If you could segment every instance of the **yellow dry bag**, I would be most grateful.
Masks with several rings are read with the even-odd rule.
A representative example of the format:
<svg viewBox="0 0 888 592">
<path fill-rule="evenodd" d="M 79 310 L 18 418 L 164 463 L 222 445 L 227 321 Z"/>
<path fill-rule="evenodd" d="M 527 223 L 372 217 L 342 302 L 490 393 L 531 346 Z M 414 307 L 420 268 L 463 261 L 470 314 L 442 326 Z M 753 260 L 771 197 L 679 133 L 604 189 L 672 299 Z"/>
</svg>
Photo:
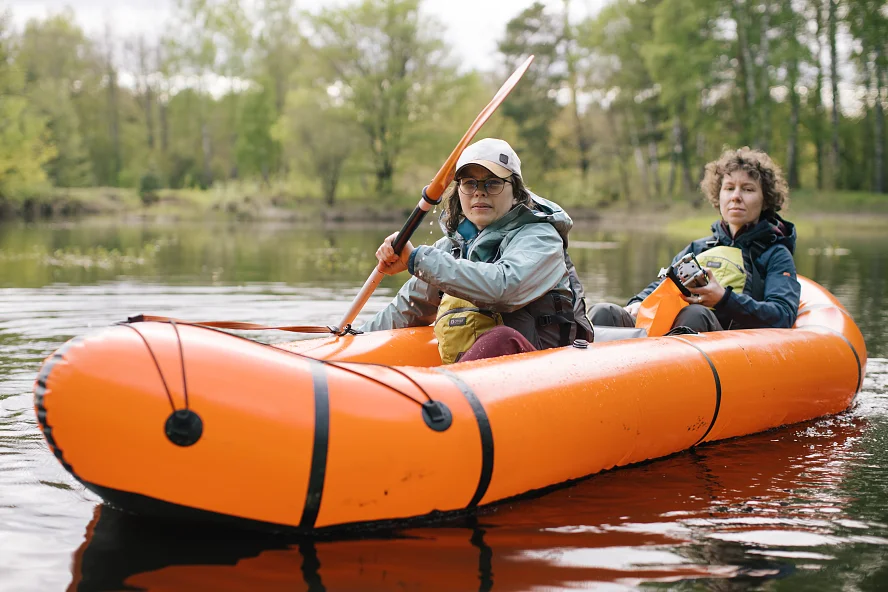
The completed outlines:
<svg viewBox="0 0 888 592">
<path fill-rule="evenodd" d="M 497 326 L 503 324 L 502 316 L 498 313 L 477 307 L 469 301 L 445 294 L 442 298 L 434 327 L 434 331 L 438 341 L 438 348 L 443 364 L 449 364 L 459 361 L 460 357 L 469 349 L 482 334 Z"/>
</svg>

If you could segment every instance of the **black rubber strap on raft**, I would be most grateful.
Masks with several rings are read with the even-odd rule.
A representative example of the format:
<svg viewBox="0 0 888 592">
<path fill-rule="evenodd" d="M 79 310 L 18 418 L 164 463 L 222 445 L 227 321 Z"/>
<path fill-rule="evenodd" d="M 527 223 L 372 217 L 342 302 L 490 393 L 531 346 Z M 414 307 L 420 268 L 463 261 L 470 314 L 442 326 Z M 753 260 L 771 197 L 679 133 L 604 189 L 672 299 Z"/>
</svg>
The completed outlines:
<svg viewBox="0 0 888 592">
<path fill-rule="evenodd" d="M 825 330 L 842 338 L 849 347 L 854 355 L 857 366 L 857 370 L 858 382 L 855 390 L 855 394 L 860 392 L 862 385 L 863 375 L 860 357 L 854 346 L 847 337 L 835 329 L 824 325 L 804 325 L 797 328 L 801 330 L 815 328 Z"/>
<path fill-rule="evenodd" d="M 692 446 L 698 445 L 706 438 L 713 428 L 717 420 L 720 408 L 722 390 L 719 375 L 712 361 L 704 351 L 690 341 L 684 338 L 676 336 L 672 336 L 672 338 L 685 343 L 696 349 L 702 355 L 709 365 L 714 377 L 716 392 L 715 408 L 711 422 L 706 431 Z"/>
<path fill-rule="evenodd" d="M 330 413 L 329 412 L 329 392 L 325 367 L 323 363 L 310 362 L 313 383 L 315 406 L 315 429 L 310 471 L 306 497 L 299 528 L 313 529 L 319 512 L 323 492 L 328 454 Z"/>
<path fill-rule="evenodd" d="M 458 387 L 468 402 L 475 416 L 479 429 L 481 444 L 482 460 L 479 480 L 474 495 L 466 507 L 471 508 L 476 507 L 484 497 L 491 481 L 494 462 L 494 441 L 491 426 L 483 406 L 469 386 L 460 378 L 448 370 L 441 368 L 436 368 L 437 371 L 446 376 Z"/>
</svg>

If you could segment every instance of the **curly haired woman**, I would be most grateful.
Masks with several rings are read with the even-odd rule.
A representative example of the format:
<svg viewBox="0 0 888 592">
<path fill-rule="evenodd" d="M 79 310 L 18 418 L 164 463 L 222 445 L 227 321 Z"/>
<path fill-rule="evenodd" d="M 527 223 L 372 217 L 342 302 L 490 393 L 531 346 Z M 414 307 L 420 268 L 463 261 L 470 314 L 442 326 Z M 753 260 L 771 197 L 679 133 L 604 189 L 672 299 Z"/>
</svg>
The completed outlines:
<svg viewBox="0 0 888 592">
<path fill-rule="evenodd" d="M 765 152 L 744 148 L 724 152 L 720 158 L 706 165 L 701 189 L 709 203 L 721 213 L 721 219 L 712 224 L 712 235 L 694 241 L 674 257 L 673 264 L 689 253 L 693 253 L 705 271 L 709 280 L 705 286 L 693 288 L 691 296 L 682 296 L 689 304 L 676 317 L 672 327 L 684 326 L 699 332 L 733 329 L 793 327 L 798 312 L 800 291 L 793 258 L 796 236 L 794 225 L 778 216 L 778 212 L 788 205 L 788 186 L 780 169 Z M 632 298 L 624 308 L 609 303 L 597 304 L 589 313 L 593 325 L 632 327 L 642 301 L 663 281 L 658 279 Z"/>
</svg>

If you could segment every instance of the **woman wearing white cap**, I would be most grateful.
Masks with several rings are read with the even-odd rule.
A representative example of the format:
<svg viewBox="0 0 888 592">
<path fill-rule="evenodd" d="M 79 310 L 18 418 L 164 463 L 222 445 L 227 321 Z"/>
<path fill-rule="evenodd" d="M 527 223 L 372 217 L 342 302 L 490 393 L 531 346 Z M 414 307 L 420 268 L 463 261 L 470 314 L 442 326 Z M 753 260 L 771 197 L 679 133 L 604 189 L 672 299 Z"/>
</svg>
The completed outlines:
<svg viewBox="0 0 888 592">
<path fill-rule="evenodd" d="M 399 256 L 391 246 L 397 232 L 386 238 L 376 254 L 384 273 L 391 275 L 408 270 L 413 277 L 408 280 L 391 303 L 361 329 L 369 331 L 428 325 L 441 318 L 439 307 L 449 313 L 455 309 L 447 299 L 461 299 L 482 314 L 488 314 L 504 324 L 486 332 L 466 351 L 460 351 L 455 358 L 461 361 L 567 345 L 576 337 L 591 340 L 591 327 L 586 318 L 582 290 L 566 252 L 567 235 L 572 225 L 570 217 L 556 204 L 533 194 L 524 186 L 519 158 L 506 141 L 488 138 L 475 143 L 464 151 L 457 162 L 454 187 L 448 192 L 440 222 L 446 236 L 431 246 L 414 247 L 409 241 Z M 473 323 L 449 319 L 450 326 L 458 327 Z M 451 361 L 441 350 L 445 363 Z"/>
</svg>

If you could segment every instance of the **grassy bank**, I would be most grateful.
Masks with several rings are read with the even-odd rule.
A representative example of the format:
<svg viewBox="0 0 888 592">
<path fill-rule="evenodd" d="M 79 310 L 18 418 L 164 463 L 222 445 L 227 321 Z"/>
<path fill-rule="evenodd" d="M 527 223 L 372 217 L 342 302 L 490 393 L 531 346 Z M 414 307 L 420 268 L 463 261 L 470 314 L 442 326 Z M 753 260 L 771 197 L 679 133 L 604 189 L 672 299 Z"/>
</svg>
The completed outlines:
<svg viewBox="0 0 888 592">
<path fill-rule="evenodd" d="M 46 196 L 30 198 L 17 203 L 0 203 L 0 219 L 50 219 L 93 216 L 113 217 L 123 220 L 147 219 L 152 220 L 206 220 L 229 219 L 298 222 L 336 221 L 340 222 L 402 219 L 413 207 L 391 202 L 378 204 L 366 199 L 340 200 L 331 207 L 318 198 L 298 197 L 287 192 L 270 188 L 261 189 L 250 184 L 231 184 L 206 190 L 190 189 L 175 190 L 164 189 L 142 197 L 132 188 L 93 188 L 55 189 Z"/>
<path fill-rule="evenodd" d="M 837 191 L 831 192 L 812 190 L 797 190 L 792 193 L 789 207 L 780 215 L 796 224 L 798 235 L 815 236 L 839 236 L 845 232 L 864 233 L 884 233 L 888 228 L 888 195 L 864 192 Z M 695 210 L 687 206 L 671 208 L 666 230 L 671 234 L 691 238 L 702 236 L 719 214 L 709 206 Z"/>
<path fill-rule="evenodd" d="M 245 220 L 269 220 L 298 223 L 335 222 L 402 222 L 415 205 L 417 198 L 405 195 L 375 200 L 352 190 L 329 207 L 318 197 L 298 197 L 283 186 L 262 187 L 253 183 L 233 183 L 203 191 L 194 189 L 175 190 L 165 189 L 143 198 L 134 189 L 108 188 L 55 189 L 47 196 L 16 204 L 5 204 L 2 217 L 35 219 L 100 216 L 129 220 L 149 219 L 164 220 L 238 219 Z M 845 225 L 884 231 L 888 223 L 888 195 L 862 192 L 793 191 L 791 205 L 784 215 L 799 225 L 799 232 L 839 230 Z M 717 217 L 717 213 L 700 199 L 698 208 L 687 199 L 677 198 L 671 202 L 641 203 L 587 203 L 575 198 L 561 201 L 576 221 L 600 220 L 618 226 L 661 224 L 669 233 L 698 236 Z"/>
</svg>

